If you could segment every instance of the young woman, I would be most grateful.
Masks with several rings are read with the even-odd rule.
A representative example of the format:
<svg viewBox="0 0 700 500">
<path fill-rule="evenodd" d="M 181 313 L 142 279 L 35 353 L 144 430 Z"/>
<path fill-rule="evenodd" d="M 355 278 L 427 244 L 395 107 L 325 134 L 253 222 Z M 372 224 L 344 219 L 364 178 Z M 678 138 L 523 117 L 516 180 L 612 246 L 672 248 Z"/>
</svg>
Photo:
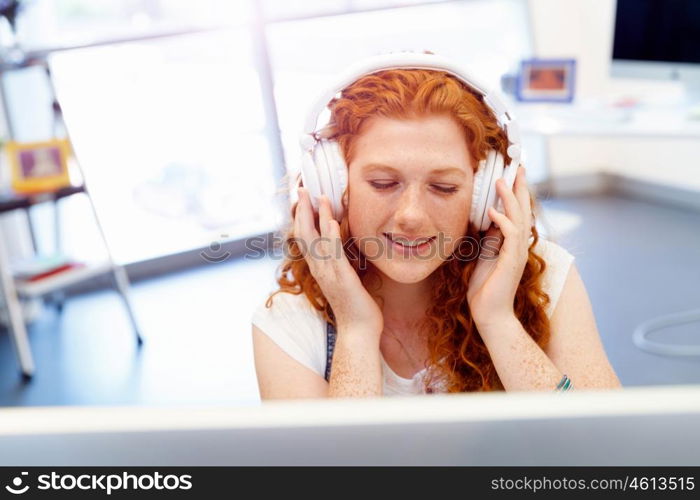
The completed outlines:
<svg viewBox="0 0 700 500">
<path fill-rule="evenodd" d="M 586 290 L 568 251 L 538 237 L 524 170 L 519 167 L 512 191 L 500 179 L 495 185 L 505 213 L 489 208 L 488 215 L 495 224 L 483 232 L 470 221 L 475 172 L 491 149 L 508 158 L 508 136 L 480 94 L 449 72 L 430 69 L 399 68 L 376 71 L 359 77 L 330 102 L 331 120 L 320 135 L 337 142 L 347 165 L 347 188 L 342 196 L 343 212 L 336 221 L 328 197 L 321 197 L 316 215 L 307 189 L 300 187 L 292 213 L 293 222 L 286 235 L 287 256 L 280 269 L 279 288 L 253 315 L 253 335 L 256 371 L 262 399 L 402 395 L 440 392 L 550 390 L 620 388 L 601 343 Z"/>
</svg>

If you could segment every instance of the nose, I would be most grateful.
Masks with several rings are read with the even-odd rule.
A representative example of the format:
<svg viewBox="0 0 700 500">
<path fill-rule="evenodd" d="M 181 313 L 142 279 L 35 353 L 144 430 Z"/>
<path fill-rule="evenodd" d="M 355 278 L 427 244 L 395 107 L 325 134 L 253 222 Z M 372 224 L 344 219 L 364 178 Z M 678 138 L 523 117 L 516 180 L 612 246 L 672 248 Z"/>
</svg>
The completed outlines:
<svg viewBox="0 0 700 500">
<path fill-rule="evenodd" d="M 394 218 L 397 226 L 403 233 L 412 234 L 416 232 L 424 225 L 424 221 L 427 216 L 426 209 L 419 185 L 408 185 L 400 194 L 396 208 Z"/>
</svg>

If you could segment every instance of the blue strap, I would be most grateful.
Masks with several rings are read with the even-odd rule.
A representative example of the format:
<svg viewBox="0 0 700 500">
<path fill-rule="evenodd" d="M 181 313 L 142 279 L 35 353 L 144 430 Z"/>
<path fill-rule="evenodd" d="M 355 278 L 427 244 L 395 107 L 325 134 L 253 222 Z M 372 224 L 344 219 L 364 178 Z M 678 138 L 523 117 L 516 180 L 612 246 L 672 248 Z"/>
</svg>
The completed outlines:
<svg viewBox="0 0 700 500">
<path fill-rule="evenodd" d="M 333 354 L 335 346 L 336 338 L 336 330 L 334 326 L 329 322 L 327 322 L 326 334 L 327 348 L 327 357 L 325 375 L 325 380 L 329 381 L 330 377 L 332 361 Z"/>
</svg>

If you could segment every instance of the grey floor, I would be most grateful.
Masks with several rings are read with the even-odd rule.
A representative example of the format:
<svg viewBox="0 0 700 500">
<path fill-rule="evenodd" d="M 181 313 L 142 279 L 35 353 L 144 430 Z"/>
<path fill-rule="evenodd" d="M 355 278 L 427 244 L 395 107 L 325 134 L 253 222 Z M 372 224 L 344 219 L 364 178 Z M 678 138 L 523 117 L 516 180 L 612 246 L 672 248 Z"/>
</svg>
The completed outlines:
<svg viewBox="0 0 700 500">
<path fill-rule="evenodd" d="M 38 371 L 30 383 L 22 384 L 8 336 L 0 332 L 0 406 L 47 405 L 249 405 L 258 403 L 250 340 L 250 312 L 272 286 L 277 260 L 269 258 L 262 260 L 241 260 L 205 265 L 195 270 L 133 284 L 133 299 L 146 341 L 139 352 L 117 294 L 107 291 L 70 298 L 61 317 L 50 310 L 30 326 L 30 339 Z M 700 358 L 685 359 L 667 358 L 642 352 L 633 345 L 631 336 L 636 324 L 656 316 L 700 307 L 700 214 L 636 200 L 611 197 L 593 197 L 549 200 L 542 203 L 546 214 L 580 214 L 582 223 L 563 232 L 559 242 L 573 253 L 590 295 L 606 351 L 624 386 L 700 383 Z M 668 342 L 700 343 L 700 323 L 662 332 Z"/>
<path fill-rule="evenodd" d="M 632 333 L 640 323 L 665 315 L 700 308 L 700 213 L 637 200 L 613 197 L 548 200 L 543 204 L 546 209 L 571 211 L 581 216 L 581 224 L 558 241 L 574 255 L 592 302 L 599 330 L 611 362 L 624 386 L 683 384 L 700 384 L 700 358 L 674 358 L 646 353 L 636 348 L 632 341 Z M 700 321 L 653 333 L 650 338 L 661 342 L 700 345 Z"/>
</svg>

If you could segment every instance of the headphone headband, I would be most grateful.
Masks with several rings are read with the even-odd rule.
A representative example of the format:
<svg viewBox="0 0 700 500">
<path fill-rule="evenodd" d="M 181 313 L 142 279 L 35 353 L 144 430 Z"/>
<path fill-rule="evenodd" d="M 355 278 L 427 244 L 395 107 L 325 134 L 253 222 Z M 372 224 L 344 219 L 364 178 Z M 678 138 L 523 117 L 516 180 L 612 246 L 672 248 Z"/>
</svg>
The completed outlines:
<svg viewBox="0 0 700 500">
<path fill-rule="evenodd" d="M 305 121 L 301 142 L 302 150 L 309 150 L 315 145 L 316 141 L 315 133 L 319 116 L 336 94 L 363 76 L 390 69 L 423 69 L 443 71 L 457 78 L 482 96 L 486 105 L 494 114 L 499 123 L 506 133 L 509 142 L 508 155 L 512 160 L 512 164 L 518 165 L 520 161 L 521 149 L 519 127 L 500 97 L 464 70 L 451 62 L 433 54 L 417 53 L 395 53 L 375 56 L 360 61 L 351 66 L 331 83 L 327 88 L 313 103 Z"/>
</svg>

